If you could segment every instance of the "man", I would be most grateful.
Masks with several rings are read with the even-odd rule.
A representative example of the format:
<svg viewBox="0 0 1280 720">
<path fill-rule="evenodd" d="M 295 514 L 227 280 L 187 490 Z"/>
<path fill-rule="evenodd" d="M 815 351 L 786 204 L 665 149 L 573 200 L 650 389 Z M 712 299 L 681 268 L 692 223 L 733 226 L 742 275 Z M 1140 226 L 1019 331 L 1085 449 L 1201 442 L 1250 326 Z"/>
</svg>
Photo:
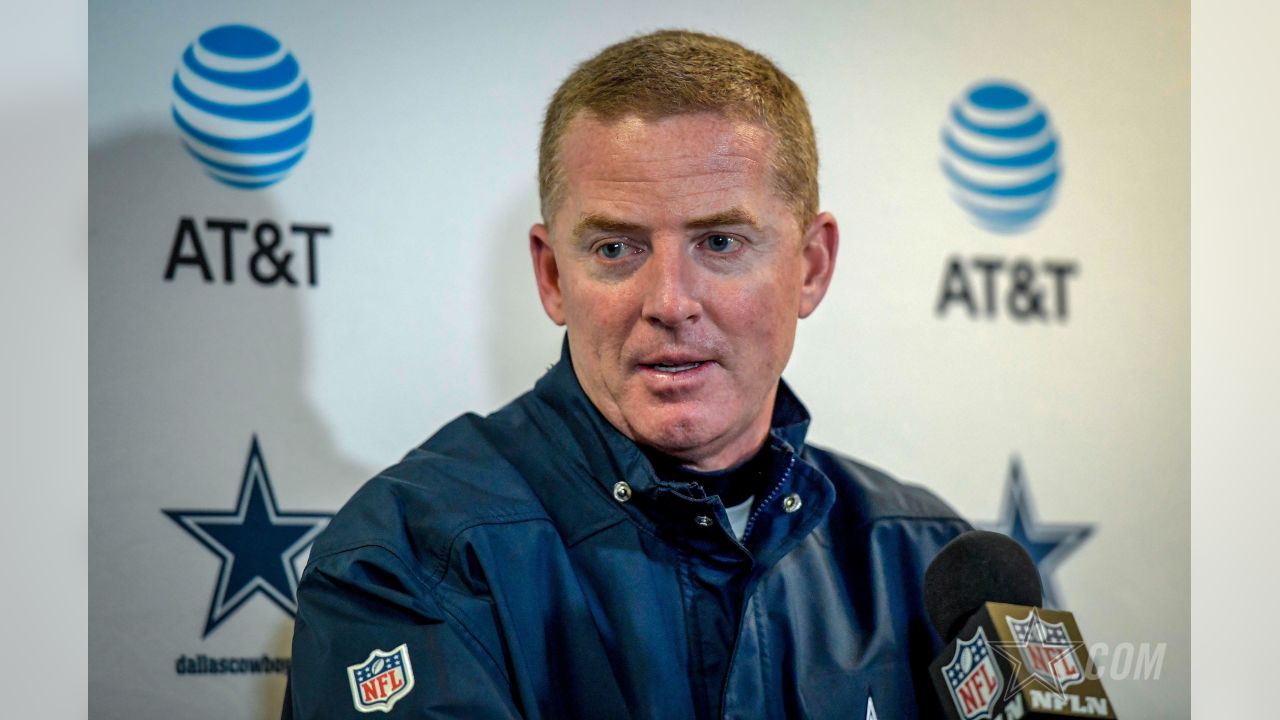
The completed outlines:
<svg viewBox="0 0 1280 720">
<path fill-rule="evenodd" d="M 936 710 L 925 670 L 939 644 L 924 616 L 919 590 L 925 565 L 943 544 L 969 527 L 931 494 L 804 442 L 809 415 L 780 377 L 791 353 L 797 322 L 816 310 L 831 280 L 838 247 L 837 221 L 817 210 L 816 147 L 805 100 L 793 82 L 764 58 L 728 40 L 667 30 L 614 45 L 579 67 L 561 86 L 548 107 L 541 144 L 540 185 L 544 223 L 533 226 L 529 241 L 538 288 L 547 316 L 567 329 L 562 359 L 528 393 L 489 417 L 462 416 L 360 490 L 315 544 L 301 586 L 285 717 L 360 717 L 363 712 L 388 711 L 399 717 L 568 718 L 857 717 L 935 717 Z"/>
</svg>

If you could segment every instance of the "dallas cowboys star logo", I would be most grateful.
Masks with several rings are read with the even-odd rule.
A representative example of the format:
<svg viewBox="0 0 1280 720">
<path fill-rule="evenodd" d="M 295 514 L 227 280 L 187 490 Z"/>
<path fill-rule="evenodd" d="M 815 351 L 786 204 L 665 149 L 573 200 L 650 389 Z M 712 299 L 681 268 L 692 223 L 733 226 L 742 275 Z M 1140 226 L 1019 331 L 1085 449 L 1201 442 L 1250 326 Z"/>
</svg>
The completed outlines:
<svg viewBox="0 0 1280 720">
<path fill-rule="evenodd" d="M 1058 594 L 1052 576 L 1057 567 L 1089 537 L 1093 530 L 1093 525 L 1083 524 L 1053 524 L 1037 522 L 1029 490 L 1026 486 L 1020 460 L 1014 455 L 1011 463 L 999 520 L 982 528 L 1005 534 L 1021 544 L 1027 551 L 1037 566 L 1043 587 L 1043 607 L 1061 607 Z"/>
<path fill-rule="evenodd" d="M 297 613 L 296 595 L 298 578 L 294 563 L 331 519 L 332 514 L 279 511 L 256 435 L 253 435 L 235 510 L 226 511 L 198 510 L 162 510 L 165 514 L 221 559 L 220 569 L 202 637 L 206 637 L 234 612 L 257 593 L 262 593 L 292 617 Z"/>
</svg>

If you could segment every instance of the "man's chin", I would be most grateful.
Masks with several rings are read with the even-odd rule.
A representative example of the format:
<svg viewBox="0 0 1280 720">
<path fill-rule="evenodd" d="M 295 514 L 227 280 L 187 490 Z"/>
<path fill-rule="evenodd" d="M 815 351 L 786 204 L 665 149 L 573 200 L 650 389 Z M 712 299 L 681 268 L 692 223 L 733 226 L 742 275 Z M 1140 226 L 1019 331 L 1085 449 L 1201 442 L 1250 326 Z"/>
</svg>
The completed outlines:
<svg viewBox="0 0 1280 720">
<path fill-rule="evenodd" d="M 706 418 L 692 415 L 681 415 L 643 424 L 638 430 L 634 439 L 639 443 L 651 447 L 674 457 L 693 461 L 712 452 L 713 446 L 722 434 L 721 429 Z"/>
</svg>

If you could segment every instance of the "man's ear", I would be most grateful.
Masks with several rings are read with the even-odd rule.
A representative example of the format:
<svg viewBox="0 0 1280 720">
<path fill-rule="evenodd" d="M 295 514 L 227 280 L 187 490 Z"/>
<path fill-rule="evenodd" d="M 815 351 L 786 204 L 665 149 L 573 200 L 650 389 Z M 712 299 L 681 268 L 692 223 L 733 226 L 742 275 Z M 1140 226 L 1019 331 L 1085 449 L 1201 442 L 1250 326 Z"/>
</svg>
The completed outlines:
<svg viewBox="0 0 1280 720">
<path fill-rule="evenodd" d="M 544 310 L 550 319 L 558 326 L 563 326 L 565 323 L 559 273 L 554 251 L 550 244 L 549 230 L 546 225 L 539 223 L 532 226 L 529 233 L 529 246 L 537 287 Z"/>
<path fill-rule="evenodd" d="M 807 229 L 802 239 L 803 279 L 798 316 L 804 319 L 814 312 L 825 295 L 833 275 L 839 243 L 839 231 L 835 217 L 826 211 L 816 216 Z"/>
</svg>

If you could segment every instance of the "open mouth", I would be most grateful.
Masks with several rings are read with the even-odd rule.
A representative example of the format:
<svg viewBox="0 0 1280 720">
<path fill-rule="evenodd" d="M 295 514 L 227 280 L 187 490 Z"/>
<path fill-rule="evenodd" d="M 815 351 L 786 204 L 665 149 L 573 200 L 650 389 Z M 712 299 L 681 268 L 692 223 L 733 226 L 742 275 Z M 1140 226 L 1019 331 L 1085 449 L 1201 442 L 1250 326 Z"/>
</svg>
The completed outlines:
<svg viewBox="0 0 1280 720">
<path fill-rule="evenodd" d="M 702 362 L 689 362 L 677 365 L 657 364 L 652 364 L 647 366 L 660 372 L 669 373 L 679 373 L 688 371 L 696 368 L 702 365 Z"/>
</svg>

